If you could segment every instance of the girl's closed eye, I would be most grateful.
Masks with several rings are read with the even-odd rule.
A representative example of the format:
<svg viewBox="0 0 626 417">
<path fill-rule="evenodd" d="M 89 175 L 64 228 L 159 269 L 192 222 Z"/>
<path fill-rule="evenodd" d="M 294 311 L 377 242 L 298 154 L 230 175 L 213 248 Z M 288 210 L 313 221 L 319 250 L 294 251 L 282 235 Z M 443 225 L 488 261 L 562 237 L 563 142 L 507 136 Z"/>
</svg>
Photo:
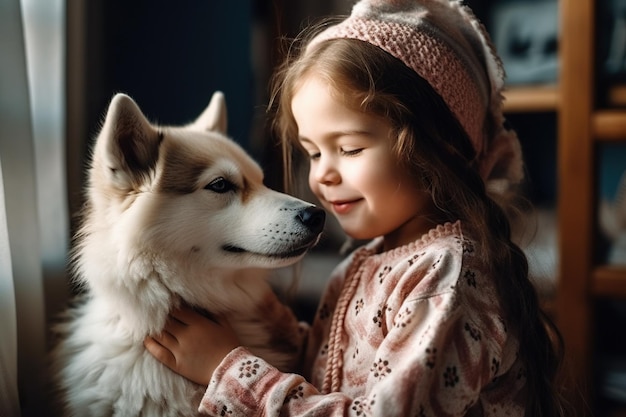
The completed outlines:
<svg viewBox="0 0 626 417">
<path fill-rule="evenodd" d="M 341 154 L 345 156 L 355 156 L 359 154 L 363 151 L 364 148 L 352 148 L 354 149 L 348 148 L 342 148 L 341 150 Z"/>
<path fill-rule="evenodd" d="M 348 149 L 340 148 L 339 150 L 339 154 L 343 156 L 355 156 L 361 154 L 364 149 L 365 148 L 360 148 Z M 309 157 L 309 159 L 314 160 L 320 159 L 321 155 L 321 152 L 311 151 L 307 151 L 307 153 Z"/>
</svg>

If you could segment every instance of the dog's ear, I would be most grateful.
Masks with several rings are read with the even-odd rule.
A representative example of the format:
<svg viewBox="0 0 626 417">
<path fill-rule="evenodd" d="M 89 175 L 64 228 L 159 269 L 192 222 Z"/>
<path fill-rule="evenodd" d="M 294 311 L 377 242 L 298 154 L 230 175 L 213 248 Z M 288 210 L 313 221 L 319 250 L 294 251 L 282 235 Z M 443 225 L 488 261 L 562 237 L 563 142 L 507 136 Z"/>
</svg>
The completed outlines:
<svg viewBox="0 0 626 417">
<path fill-rule="evenodd" d="M 96 157 L 103 163 L 106 174 L 112 181 L 115 186 L 121 189 L 134 189 L 146 181 L 157 162 L 159 147 L 162 136 L 158 130 L 150 124 L 138 106 L 129 96 L 120 93 L 114 96 L 108 108 L 104 123 L 96 145 Z"/>
<path fill-rule="evenodd" d="M 224 94 L 220 91 L 215 91 L 209 104 L 200 116 L 192 123 L 190 127 L 202 131 L 215 131 L 223 134 L 227 134 L 227 109 Z"/>
</svg>

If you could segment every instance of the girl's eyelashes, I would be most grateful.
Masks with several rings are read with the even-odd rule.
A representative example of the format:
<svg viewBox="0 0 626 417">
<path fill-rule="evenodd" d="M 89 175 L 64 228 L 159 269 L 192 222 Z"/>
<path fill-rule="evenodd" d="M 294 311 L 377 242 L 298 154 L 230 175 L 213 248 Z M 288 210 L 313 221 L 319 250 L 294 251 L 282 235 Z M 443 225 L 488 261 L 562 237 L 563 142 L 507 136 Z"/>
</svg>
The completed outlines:
<svg viewBox="0 0 626 417">
<path fill-rule="evenodd" d="M 348 150 L 340 149 L 339 151 L 340 155 L 345 156 L 355 156 L 359 154 L 363 151 L 363 148 L 355 148 L 357 149 L 352 149 Z M 316 160 L 320 158 L 321 156 L 321 152 L 307 152 L 308 156 L 311 160 Z"/>
<path fill-rule="evenodd" d="M 334 144 L 334 145 L 325 147 L 323 151 L 317 146 L 314 145 L 311 141 L 307 140 L 299 140 L 300 147 L 308 157 L 311 160 L 316 160 L 320 159 L 323 153 L 337 154 L 341 156 L 347 156 L 347 157 L 359 155 L 366 147 L 362 147 L 353 145 L 345 145 Z"/>
<path fill-rule="evenodd" d="M 353 149 L 347 150 L 341 149 L 341 154 L 345 156 L 354 156 L 360 154 L 363 150 L 363 148 L 355 148 L 357 149 Z"/>
</svg>

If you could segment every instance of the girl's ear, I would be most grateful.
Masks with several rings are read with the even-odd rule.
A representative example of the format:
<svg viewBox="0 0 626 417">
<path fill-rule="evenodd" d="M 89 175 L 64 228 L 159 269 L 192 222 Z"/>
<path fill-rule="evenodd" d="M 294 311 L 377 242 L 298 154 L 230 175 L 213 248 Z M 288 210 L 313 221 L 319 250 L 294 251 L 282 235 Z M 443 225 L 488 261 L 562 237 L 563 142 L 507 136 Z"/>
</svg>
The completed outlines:
<svg viewBox="0 0 626 417">
<path fill-rule="evenodd" d="M 205 131 L 213 131 L 221 133 L 225 135 L 227 134 L 227 112 L 224 94 L 220 91 L 215 91 L 209 104 L 203 112 L 189 127 L 190 127 L 196 130 Z"/>
</svg>

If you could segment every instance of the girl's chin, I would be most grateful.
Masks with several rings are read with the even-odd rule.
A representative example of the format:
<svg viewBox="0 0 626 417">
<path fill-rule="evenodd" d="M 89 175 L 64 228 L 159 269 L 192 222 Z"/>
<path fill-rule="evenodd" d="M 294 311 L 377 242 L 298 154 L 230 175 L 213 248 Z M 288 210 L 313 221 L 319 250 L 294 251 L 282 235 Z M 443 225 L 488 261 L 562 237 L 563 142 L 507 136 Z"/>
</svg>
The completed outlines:
<svg viewBox="0 0 626 417">
<path fill-rule="evenodd" d="M 340 221 L 340 225 L 345 234 L 349 237 L 355 240 L 359 240 L 363 241 L 370 240 L 376 237 L 369 233 L 365 234 L 362 230 L 368 230 L 361 227 L 345 224 Z"/>
</svg>

